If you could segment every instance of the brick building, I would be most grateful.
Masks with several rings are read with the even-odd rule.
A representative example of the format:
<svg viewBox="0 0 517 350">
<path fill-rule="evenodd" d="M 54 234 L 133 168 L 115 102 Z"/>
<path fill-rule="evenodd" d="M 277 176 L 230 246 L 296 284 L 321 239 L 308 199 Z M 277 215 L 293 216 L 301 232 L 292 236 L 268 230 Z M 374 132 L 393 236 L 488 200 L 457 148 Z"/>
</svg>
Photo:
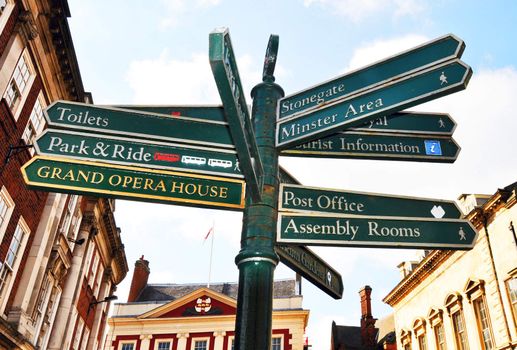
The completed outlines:
<svg viewBox="0 0 517 350">
<path fill-rule="evenodd" d="M 421 260 L 400 265 L 403 279 L 383 300 L 394 308 L 397 341 L 401 349 L 456 349 L 460 350 L 475 349 L 517 349 L 517 237 L 514 224 L 517 220 L 517 182 L 497 191 L 492 195 L 462 195 L 459 199 L 467 218 L 473 223 L 479 233 L 472 250 L 464 251 L 443 250 L 427 251 Z"/>
<path fill-rule="evenodd" d="M 360 326 L 351 326 L 337 325 L 333 321 L 331 331 L 331 350 L 396 350 L 395 333 L 395 329 L 392 314 L 380 320 L 373 318 L 371 304 L 371 295 L 372 287 L 366 286 L 359 291 L 360 298 L 361 314 Z"/>
<path fill-rule="evenodd" d="M 91 103 L 91 96 L 84 90 L 67 20 L 70 15 L 66 0 L 0 0 L 0 264 L 0 349 L 94 349 L 103 332 L 107 303 L 96 303 L 109 296 L 128 271 L 119 232 L 113 218 L 114 202 L 102 199 L 34 191 L 26 188 L 19 168 L 35 153 L 31 146 L 35 138 L 46 126 L 42 111 L 50 103 L 59 99 Z"/>
<path fill-rule="evenodd" d="M 108 320 L 109 328 L 103 350 L 232 350 L 233 345 L 238 284 L 234 283 L 222 283 L 210 284 L 210 288 L 201 284 L 148 284 L 149 269 L 148 262 L 141 257 L 136 263 L 127 303 L 115 303 L 113 316 Z M 300 350 L 304 348 L 304 331 L 308 321 L 309 311 L 302 308 L 302 297 L 297 291 L 295 279 L 274 281 L 274 288 L 272 334 L 272 350 Z"/>
</svg>

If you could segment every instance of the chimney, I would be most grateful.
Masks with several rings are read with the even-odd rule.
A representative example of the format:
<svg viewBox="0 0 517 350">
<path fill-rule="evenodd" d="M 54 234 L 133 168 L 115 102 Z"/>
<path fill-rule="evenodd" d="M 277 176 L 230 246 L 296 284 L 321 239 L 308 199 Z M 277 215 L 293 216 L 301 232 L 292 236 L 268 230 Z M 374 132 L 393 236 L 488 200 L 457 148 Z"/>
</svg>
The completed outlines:
<svg viewBox="0 0 517 350">
<path fill-rule="evenodd" d="M 371 293 L 372 289 L 370 286 L 366 286 L 359 291 L 361 302 L 361 335 L 362 345 L 364 349 L 374 349 L 376 344 L 376 331 L 375 325 L 376 319 L 372 317 L 371 302 Z"/>
<path fill-rule="evenodd" d="M 135 262 L 135 266 L 127 302 L 134 302 L 137 298 L 141 292 L 146 286 L 150 272 L 149 265 L 149 261 L 145 260 L 143 254 L 140 259 Z"/>
</svg>

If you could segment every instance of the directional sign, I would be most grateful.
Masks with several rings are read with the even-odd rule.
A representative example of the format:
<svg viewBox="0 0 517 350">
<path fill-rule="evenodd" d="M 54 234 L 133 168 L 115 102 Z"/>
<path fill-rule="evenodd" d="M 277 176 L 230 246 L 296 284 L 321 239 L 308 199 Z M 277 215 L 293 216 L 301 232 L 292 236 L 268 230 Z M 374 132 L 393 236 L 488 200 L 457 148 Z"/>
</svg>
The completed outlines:
<svg viewBox="0 0 517 350">
<path fill-rule="evenodd" d="M 343 284 L 341 275 L 317 255 L 309 249 L 303 246 L 287 245 L 276 245 L 275 250 L 280 257 L 280 261 L 289 267 L 319 288 L 335 299 L 341 299 L 343 291 Z"/>
<path fill-rule="evenodd" d="M 374 87 L 397 79 L 403 76 L 455 58 L 460 58 L 465 47 L 464 42 L 456 36 L 449 34 L 409 50 L 360 69 L 335 78 L 331 80 L 283 98 L 279 102 L 278 116 L 280 120 L 297 114 L 306 113 L 323 105 L 344 100 L 349 96 Z"/>
<path fill-rule="evenodd" d="M 218 209 L 224 208 L 236 210 L 244 208 L 245 184 L 242 180 L 158 170 L 116 165 L 109 165 L 91 162 L 48 157 L 36 156 L 24 165 L 21 170 L 28 187 L 47 191 L 98 195 L 96 196 L 129 199 L 143 201 L 185 205 Z"/>
<path fill-rule="evenodd" d="M 242 87 L 236 61 L 233 50 L 228 30 L 225 28 L 214 30 L 209 37 L 209 52 L 210 62 L 212 70 L 224 108 L 224 112 L 233 138 L 240 162 L 240 167 L 243 172 L 254 201 L 260 201 L 261 195 L 261 186 L 260 182 L 263 172 L 262 166 L 245 97 L 244 91 Z"/>
<path fill-rule="evenodd" d="M 390 160 L 419 161 L 449 163 L 454 162 L 459 154 L 460 148 L 451 137 L 428 135 L 410 135 L 388 134 L 369 132 L 342 132 L 300 145 L 281 152 L 283 156 L 315 157 L 324 158 L 340 158 Z"/>
<path fill-rule="evenodd" d="M 109 108 L 119 108 L 147 112 L 157 114 L 169 115 L 174 117 L 183 116 L 193 118 L 200 118 L 198 119 L 217 121 L 226 123 L 226 118 L 224 114 L 224 110 L 222 106 L 208 105 L 191 105 L 193 106 L 184 105 L 178 106 L 174 105 L 162 106 L 146 105 L 118 105 L 114 106 L 105 106 Z"/>
<path fill-rule="evenodd" d="M 466 250 L 472 248 L 477 234 L 476 230 L 468 220 L 448 219 L 433 219 L 394 217 L 382 217 L 351 215 L 336 215 L 328 216 L 307 214 L 279 213 L 277 228 L 277 242 L 301 245 L 319 245 L 342 246 L 407 248 L 426 249 L 451 249 Z"/>
<path fill-rule="evenodd" d="M 356 127 L 380 116 L 392 113 L 460 90 L 465 89 L 472 74 L 471 68 L 459 60 L 454 60 L 382 85 L 338 102 L 327 105 L 323 108 L 314 111 L 308 114 L 280 120 L 277 124 L 277 147 L 284 149 L 335 133 L 351 127 Z"/>
<path fill-rule="evenodd" d="M 449 114 L 441 113 L 406 112 L 399 112 L 387 116 L 383 116 L 373 119 L 362 125 L 356 128 L 351 128 L 346 130 L 363 131 L 372 131 L 388 133 L 413 134 L 436 135 L 451 136 L 456 128 L 456 124 Z"/>
<path fill-rule="evenodd" d="M 288 184 L 280 184 L 279 211 L 300 212 L 312 212 L 361 215 L 374 216 L 397 216 L 441 219 L 456 219 L 462 217 L 462 213 L 454 201 L 393 195 L 319 188 Z"/>
<path fill-rule="evenodd" d="M 68 158 L 107 162 L 111 164 L 133 165 L 159 169 L 182 171 L 223 176 L 243 177 L 238 166 L 237 156 L 235 150 L 206 148 L 172 143 L 164 143 L 157 141 L 149 142 L 133 139 L 111 136 L 97 135 L 67 131 L 47 129 L 36 141 L 35 145 L 37 154 L 53 156 L 64 156 Z"/>
<path fill-rule="evenodd" d="M 203 121 L 195 118 L 181 117 L 176 117 L 148 112 L 107 107 L 100 107 L 89 104 L 65 101 L 57 101 L 47 107 L 44 113 L 50 127 L 71 129 L 79 131 L 92 131 L 106 134 L 137 137 L 143 139 L 149 139 L 220 147 L 233 148 L 233 140 L 225 123 L 214 121 Z"/>
</svg>

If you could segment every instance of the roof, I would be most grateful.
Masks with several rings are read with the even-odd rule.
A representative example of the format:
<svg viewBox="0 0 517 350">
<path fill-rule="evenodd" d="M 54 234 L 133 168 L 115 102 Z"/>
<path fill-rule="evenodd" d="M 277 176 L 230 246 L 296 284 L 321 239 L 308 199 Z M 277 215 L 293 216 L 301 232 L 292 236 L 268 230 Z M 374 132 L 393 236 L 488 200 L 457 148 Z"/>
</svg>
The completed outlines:
<svg viewBox="0 0 517 350">
<path fill-rule="evenodd" d="M 175 300 L 206 286 L 206 284 L 196 283 L 192 284 L 147 284 L 136 299 L 135 302 L 171 301 Z M 282 298 L 296 296 L 295 279 L 289 279 L 287 280 L 282 280 L 274 281 L 273 292 L 273 298 Z M 230 282 L 228 283 L 211 283 L 209 289 L 225 295 L 237 300 L 238 282 Z"/>
<path fill-rule="evenodd" d="M 334 348 L 337 349 L 341 348 L 348 350 L 362 350 L 361 332 L 361 328 L 356 326 L 341 326 L 337 325 L 333 321 L 332 328 L 332 333 Z"/>
</svg>

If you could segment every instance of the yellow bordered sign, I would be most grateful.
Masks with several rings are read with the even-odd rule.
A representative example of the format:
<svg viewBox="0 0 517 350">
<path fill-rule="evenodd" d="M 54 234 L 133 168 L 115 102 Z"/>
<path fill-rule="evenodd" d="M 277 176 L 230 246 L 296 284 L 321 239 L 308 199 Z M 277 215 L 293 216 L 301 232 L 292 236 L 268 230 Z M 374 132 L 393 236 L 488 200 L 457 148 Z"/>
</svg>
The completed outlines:
<svg viewBox="0 0 517 350">
<path fill-rule="evenodd" d="M 101 196 L 136 200 L 150 202 L 168 203 L 216 209 L 221 208 L 239 210 L 244 208 L 245 202 L 245 181 L 237 179 L 142 168 L 87 161 L 74 160 L 66 158 L 35 156 L 20 169 L 28 187 L 47 191 L 86 194 L 95 194 Z"/>
</svg>

